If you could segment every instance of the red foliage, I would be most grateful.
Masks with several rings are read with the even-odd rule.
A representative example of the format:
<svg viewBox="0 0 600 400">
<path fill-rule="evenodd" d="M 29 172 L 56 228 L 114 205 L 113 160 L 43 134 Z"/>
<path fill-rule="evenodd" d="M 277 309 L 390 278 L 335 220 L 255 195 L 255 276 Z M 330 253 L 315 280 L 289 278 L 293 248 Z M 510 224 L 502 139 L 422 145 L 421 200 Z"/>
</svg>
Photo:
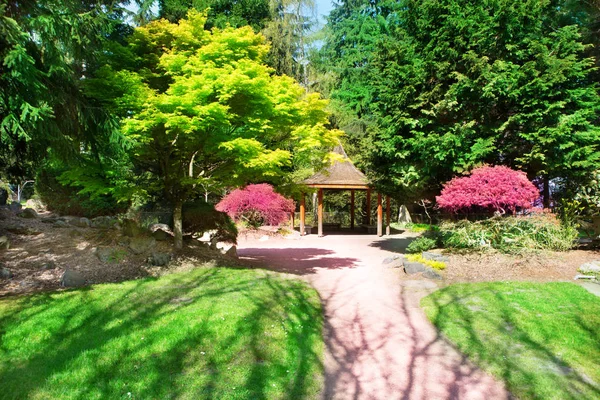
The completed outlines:
<svg viewBox="0 0 600 400">
<path fill-rule="evenodd" d="M 436 198 L 439 207 L 452 212 L 467 211 L 474 208 L 481 208 L 505 213 L 508 209 L 513 213 L 518 209 L 528 209 L 532 207 L 532 202 L 539 197 L 539 191 L 527 178 L 524 172 L 513 170 L 505 166 L 485 166 L 473 170 L 470 176 L 455 178 L 445 184 L 440 196 Z"/>
<path fill-rule="evenodd" d="M 253 184 L 241 189 L 237 189 L 228 194 L 214 207 L 219 211 L 227 213 L 231 218 L 237 221 L 244 219 L 253 225 L 267 224 L 268 225 L 277 225 L 287 220 L 289 216 L 295 209 L 293 200 L 287 199 L 281 195 L 275 192 L 272 186 L 268 184 Z"/>
</svg>

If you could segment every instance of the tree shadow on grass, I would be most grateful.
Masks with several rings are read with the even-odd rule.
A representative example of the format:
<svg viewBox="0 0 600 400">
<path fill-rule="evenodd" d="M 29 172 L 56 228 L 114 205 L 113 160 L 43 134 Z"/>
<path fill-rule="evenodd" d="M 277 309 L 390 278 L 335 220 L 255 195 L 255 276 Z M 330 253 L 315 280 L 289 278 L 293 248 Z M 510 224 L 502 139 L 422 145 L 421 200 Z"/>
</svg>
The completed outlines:
<svg viewBox="0 0 600 400">
<path fill-rule="evenodd" d="M 290 248 L 286 249 L 276 248 L 245 248 L 238 251 L 241 260 L 263 268 L 280 272 L 301 275 L 313 274 L 319 269 L 331 269 L 350 268 L 354 267 L 358 264 L 359 260 L 354 258 L 344 257 L 328 257 L 336 252 L 331 250 L 316 248 Z"/>
<path fill-rule="evenodd" d="M 457 348 L 472 359 L 479 365 L 503 380 L 507 384 L 507 388 L 521 398 L 552 398 L 571 399 L 600 398 L 600 384 L 594 381 L 584 372 L 571 365 L 548 345 L 548 341 L 557 339 L 556 326 L 547 327 L 540 323 L 535 325 L 536 330 L 534 335 L 531 327 L 523 329 L 532 322 L 523 320 L 509 295 L 505 289 L 495 290 L 466 290 L 461 296 L 453 290 L 443 291 L 447 296 L 431 296 L 432 301 L 437 312 L 431 322 L 442 331 L 452 325 L 455 332 L 458 328 L 463 335 L 456 344 Z M 596 351 L 600 346 L 599 330 L 591 328 L 579 320 L 579 329 L 588 333 L 590 338 L 594 338 L 590 351 Z M 488 297 L 492 295 L 495 299 L 495 310 L 488 312 L 475 301 L 479 296 Z"/>
<path fill-rule="evenodd" d="M 274 397 L 298 399 L 310 396 L 318 387 L 315 381 L 322 373 L 320 344 L 322 320 L 318 298 L 303 283 L 279 278 L 263 271 L 236 271 L 224 268 L 212 268 L 196 272 L 191 280 L 188 274 L 167 279 L 127 282 L 127 290 L 102 286 L 59 293 L 47 293 L 15 299 L 20 305 L 0 316 L 0 390 L 6 398 L 63 397 L 80 399 L 127 397 L 130 392 L 132 398 L 189 398 L 218 399 L 232 397 L 263 399 Z M 225 274 L 240 274 L 240 279 L 224 279 Z"/>
</svg>

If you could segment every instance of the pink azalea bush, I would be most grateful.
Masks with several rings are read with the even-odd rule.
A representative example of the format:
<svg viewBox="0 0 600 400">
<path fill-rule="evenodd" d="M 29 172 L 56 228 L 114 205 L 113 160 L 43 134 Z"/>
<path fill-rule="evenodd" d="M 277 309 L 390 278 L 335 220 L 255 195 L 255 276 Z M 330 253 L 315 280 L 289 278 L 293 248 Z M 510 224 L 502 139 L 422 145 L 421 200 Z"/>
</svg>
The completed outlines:
<svg viewBox="0 0 600 400">
<path fill-rule="evenodd" d="M 514 213 L 517 209 L 530 209 L 533 203 L 539 196 L 539 191 L 527 178 L 524 172 L 511 169 L 505 166 L 485 166 L 473 170 L 470 176 L 455 178 L 445 184 L 440 196 L 436 198 L 439 207 L 450 212 L 462 212 L 477 209 L 484 209 L 492 211 L 497 211 L 503 214 L 507 211 Z"/>
<path fill-rule="evenodd" d="M 287 199 L 281 195 L 275 192 L 273 187 L 268 184 L 254 184 L 233 191 L 227 195 L 216 205 L 216 210 L 227 213 L 235 221 L 245 220 L 251 225 L 256 226 L 265 225 L 278 225 L 287 220 L 295 208 L 293 200 Z"/>
</svg>

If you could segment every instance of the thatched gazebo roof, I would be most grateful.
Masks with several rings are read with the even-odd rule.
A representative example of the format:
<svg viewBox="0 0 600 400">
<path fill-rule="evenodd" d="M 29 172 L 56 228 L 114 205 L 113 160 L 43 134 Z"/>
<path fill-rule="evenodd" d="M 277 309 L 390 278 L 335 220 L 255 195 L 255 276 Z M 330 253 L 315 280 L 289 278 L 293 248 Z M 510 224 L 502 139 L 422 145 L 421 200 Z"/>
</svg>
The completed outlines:
<svg viewBox="0 0 600 400">
<path fill-rule="evenodd" d="M 328 189 L 369 189 L 368 181 L 365 175 L 356 168 L 345 152 L 341 144 L 340 144 L 333 149 L 333 152 L 342 156 L 344 161 L 335 161 L 327 168 L 306 179 L 303 183 L 310 187 Z"/>
</svg>

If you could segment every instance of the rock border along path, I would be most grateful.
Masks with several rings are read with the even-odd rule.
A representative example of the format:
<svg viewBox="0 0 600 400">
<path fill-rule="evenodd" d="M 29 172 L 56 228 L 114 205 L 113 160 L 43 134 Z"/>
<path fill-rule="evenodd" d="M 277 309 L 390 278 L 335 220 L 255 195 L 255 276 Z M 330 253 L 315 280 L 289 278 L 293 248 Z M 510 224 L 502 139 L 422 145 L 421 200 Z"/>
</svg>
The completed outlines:
<svg viewBox="0 0 600 400">
<path fill-rule="evenodd" d="M 375 399 L 380 400 L 403 399 L 506 399 L 511 397 L 502 384 L 475 366 L 441 337 L 419 307 L 420 299 L 438 287 L 435 283 L 423 280 L 405 280 L 401 271 L 385 265 L 383 260 L 403 250 L 411 239 L 401 235 L 378 238 L 371 235 L 329 235 L 322 238 L 311 235 L 294 240 L 279 238 L 266 240 L 244 239 L 239 241 L 238 253 L 240 257 L 268 269 L 300 276 L 317 289 L 321 297 L 325 314 L 324 338 L 326 343 L 324 399 Z"/>
</svg>

